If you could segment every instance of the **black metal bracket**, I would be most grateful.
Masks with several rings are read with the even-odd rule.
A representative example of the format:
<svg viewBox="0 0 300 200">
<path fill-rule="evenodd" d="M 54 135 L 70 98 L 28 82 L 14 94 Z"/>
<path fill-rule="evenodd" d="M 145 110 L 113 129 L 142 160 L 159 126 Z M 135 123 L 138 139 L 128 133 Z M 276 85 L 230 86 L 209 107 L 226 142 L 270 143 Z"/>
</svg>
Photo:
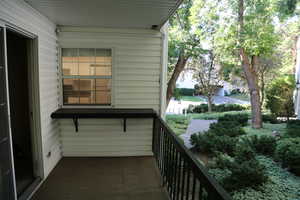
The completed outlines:
<svg viewBox="0 0 300 200">
<path fill-rule="evenodd" d="M 78 132 L 78 128 L 79 124 L 78 121 L 78 117 L 73 117 L 73 122 L 75 127 L 75 131 Z M 123 131 L 126 132 L 127 130 L 127 118 L 123 118 Z"/>
<path fill-rule="evenodd" d="M 123 118 L 123 131 L 126 132 L 127 124 L 127 119 L 125 118 Z"/>
<path fill-rule="evenodd" d="M 73 122 L 75 127 L 75 131 L 78 132 L 78 117 L 74 117 L 73 120 Z"/>
</svg>

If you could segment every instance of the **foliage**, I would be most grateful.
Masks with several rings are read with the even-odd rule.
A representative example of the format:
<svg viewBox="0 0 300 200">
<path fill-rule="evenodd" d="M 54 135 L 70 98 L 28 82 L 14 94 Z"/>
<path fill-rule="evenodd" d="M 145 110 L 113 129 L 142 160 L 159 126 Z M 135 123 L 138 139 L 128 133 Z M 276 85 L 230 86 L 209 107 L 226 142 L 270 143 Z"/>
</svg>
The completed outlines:
<svg viewBox="0 0 300 200">
<path fill-rule="evenodd" d="M 271 112 L 274 116 L 279 117 L 290 117 L 294 115 L 294 111 L 293 94 L 295 86 L 295 83 L 294 76 L 287 76 L 276 79 L 272 82 L 268 88 L 266 92 L 266 96 L 267 100 L 266 102 L 266 106 Z"/>
<path fill-rule="evenodd" d="M 283 167 L 288 167 L 290 171 L 294 172 L 296 174 L 300 175 L 300 137 L 296 137 L 298 138 L 288 138 L 280 140 L 276 148 L 275 154 L 275 158 L 281 162 Z"/>
<path fill-rule="evenodd" d="M 255 157 L 255 153 L 253 151 L 250 146 L 244 145 L 238 146 L 237 147 L 236 153 L 234 157 L 230 157 L 225 155 L 220 154 L 216 157 L 212 166 L 214 168 L 221 169 L 225 171 L 226 176 L 218 176 L 218 181 L 222 184 L 224 188 L 230 192 L 238 190 L 249 187 L 256 187 L 262 184 L 268 180 L 265 174 L 265 167 L 259 163 Z"/>
<path fill-rule="evenodd" d="M 167 115 L 166 117 L 166 121 L 167 123 L 174 132 L 178 135 L 185 133 L 187 128 L 190 121 L 191 120 L 187 117 L 183 115 Z"/>
<path fill-rule="evenodd" d="M 287 130 L 286 135 L 289 137 L 300 137 L 300 120 L 292 120 L 288 122 L 287 125 Z"/>
<path fill-rule="evenodd" d="M 233 200 L 256 200 L 260 199 L 267 200 L 285 200 L 289 199 L 291 200 L 295 200 L 300 198 L 300 194 L 299 190 L 300 186 L 300 177 L 297 177 L 283 169 L 276 163 L 270 158 L 263 156 L 256 156 L 256 158 L 260 164 L 264 166 L 266 174 L 268 178 L 266 182 L 260 186 L 253 188 L 250 187 L 235 191 L 232 192 Z M 228 174 L 228 170 L 223 170 L 219 169 L 211 172 L 214 176 L 222 178 L 221 175 L 225 176 Z"/>
<path fill-rule="evenodd" d="M 246 134 L 246 133 L 243 129 L 238 122 L 234 121 L 221 121 L 217 123 L 212 123 L 210 126 L 210 131 L 215 134 L 215 135 L 220 136 L 226 135 L 230 137 L 235 137 L 240 136 Z"/>
<path fill-rule="evenodd" d="M 184 101 L 199 102 L 205 102 L 205 99 L 202 98 L 198 96 L 182 96 L 181 95 L 180 100 Z"/>
<path fill-rule="evenodd" d="M 296 12 L 297 10 L 297 5 L 300 1 L 298 0 L 279 0 L 276 8 L 277 8 L 278 13 L 280 18 L 282 19 L 286 19 L 286 18 L 294 15 L 295 14 L 300 14 Z"/>
<path fill-rule="evenodd" d="M 209 50 L 207 54 L 203 55 L 200 55 L 192 60 L 190 65 L 194 68 L 195 71 L 194 76 L 198 83 L 198 87 L 194 87 L 198 89 L 197 93 L 201 93 L 203 95 L 207 98 L 208 110 L 208 112 L 212 112 L 213 97 L 215 94 L 217 89 L 219 88 L 221 80 L 219 72 L 221 71 L 217 68 L 216 57 L 214 54 L 212 50 Z"/>
<path fill-rule="evenodd" d="M 195 92 L 195 89 L 185 88 L 178 88 L 179 92 L 181 96 L 193 96 Z"/>
<path fill-rule="evenodd" d="M 237 111 L 241 111 L 249 109 L 245 106 L 238 104 L 220 104 L 218 105 L 212 104 L 212 111 L 215 112 L 220 112 Z M 189 112 L 192 113 L 203 113 L 208 112 L 208 105 L 206 104 L 202 104 L 192 107 L 190 107 Z"/>
<path fill-rule="evenodd" d="M 179 88 L 175 88 L 173 94 L 173 95 L 175 99 L 176 100 L 180 100 L 180 96 L 181 96 Z"/>
<path fill-rule="evenodd" d="M 229 121 L 234 121 L 238 123 L 238 124 L 242 126 L 246 126 L 248 123 L 248 115 L 244 114 L 227 114 L 223 116 L 218 118 L 218 122 Z"/>
<path fill-rule="evenodd" d="M 229 155 L 232 155 L 234 151 L 235 145 L 238 140 L 237 138 L 232 137 L 225 135 L 220 136 L 211 131 L 205 131 L 207 132 L 202 132 L 194 134 L 191 137 L 191 143 L 194 147 L 194 149 L 200 152 L 202 152 L 210 154 L 216 154 L 217 152 L 221 152 L 225 153 Z"/>
<path fill-rule="evenodd" d="M 277 117 L 273 115 L 267 114 L 263 114 L 262 117 L 263 122 L 267 122 L 273 124 L 277 124 L 281 122 L 278 120 L 277 121 Z"/>
<path fill-rule="evenodd" d="M 262 136 L 253 135 L 253 136 L 244 137 L 243 139 L 243 143 L 250 146 L 257 154 L 267 155 L 268 156 L 272 156 L 274 153 L 276 146 L 276 141 L 277 141 L 275 137 L 271 136 L 262 135 Z"/>
<path fill-rule="evenodd" d="M 286 124 L 284 123 L 276 124 L 264 123 L 262 129 L 255 129 L 250 126 L 248 126 L 244 127 L 245 132 L 246 130 L 247 136 L 254 136 L 252 135 L 260 136 L 264 136 L 262 135 L 269 136 L 273 136 L 275 132 L 281 136 L 285 134 L 286 130 Z"/>
</svg>

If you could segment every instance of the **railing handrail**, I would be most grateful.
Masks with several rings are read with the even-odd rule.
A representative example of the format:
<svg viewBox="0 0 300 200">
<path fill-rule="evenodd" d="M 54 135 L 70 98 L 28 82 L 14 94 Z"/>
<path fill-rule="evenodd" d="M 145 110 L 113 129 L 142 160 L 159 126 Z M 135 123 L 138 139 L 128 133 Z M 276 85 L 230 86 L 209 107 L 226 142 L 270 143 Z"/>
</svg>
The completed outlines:
<svg viewBox="0 0 300 200">
<path fill-rule="evenodd" d="M 214 195 L 218 196 L 218 199 L 227 200 L 233 200 L 230 196 L 218 182 L 210 175 L 209 175 L 208 171 L 195 157 L 190 150 L 189 150 L 168 125 L 160 116 L 157 116 L 157 118 L 163 127 L 171 137 L 177 150 L 181 153 L 183 157 L 185 157 L 187 162 L 191 165 L 195 176 L 205 185 L 205 189 L 207 189 L 211 192 L 212 192 L 216 193 Z"/>
</svg>

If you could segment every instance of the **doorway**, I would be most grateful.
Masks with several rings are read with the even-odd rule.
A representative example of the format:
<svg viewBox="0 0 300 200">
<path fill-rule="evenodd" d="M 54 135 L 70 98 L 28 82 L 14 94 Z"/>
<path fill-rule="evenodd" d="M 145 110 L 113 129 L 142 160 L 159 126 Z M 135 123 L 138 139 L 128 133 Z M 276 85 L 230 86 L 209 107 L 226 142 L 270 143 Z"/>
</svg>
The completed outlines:
<svg viewBox="0 0 300 200">
<path fill-rule="evenodd" d="M 33 160 L 32 135 L 31 119 L 32 115 L 30 97 L 31 92 L 29 76 L 30 72 L 29 59 L 30 52 L 29 51 L 30 39 L 16 32 L 7 29 L 6 34 L 7 59 L 8 81 L 9 101 L 11 125 L 11 131 L 13 151 L 14 168 L 15 172 L 16 190 L 18 197 L 22 195 L 25 191 L 35 180 Z"/>
</svg>

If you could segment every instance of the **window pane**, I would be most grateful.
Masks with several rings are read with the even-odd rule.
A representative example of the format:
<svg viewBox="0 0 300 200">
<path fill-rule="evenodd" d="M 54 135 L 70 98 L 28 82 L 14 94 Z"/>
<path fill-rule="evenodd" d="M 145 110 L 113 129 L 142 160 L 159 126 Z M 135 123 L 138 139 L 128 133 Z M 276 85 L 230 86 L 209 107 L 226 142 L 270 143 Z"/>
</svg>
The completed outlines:
<svg viewBox="0 0 300 200">
<path fill-rule="evenodd" d="M 80 104 L 90 104 L 94 103 L 94 91 L 87 91 L 81 90 L 79 93 L 80 100 Z"/>
<path fill-rule="evenodd" d="M 103 76 L 112 76 L 112 51 L 109 49 L 99 49 L 91 48 L 87 49 L 81 48 L 69 48 L 65 49 L 62 49 L 62 64 L 63 80 L 63 98 L 64 104 L 111 104 L 111 78 L 103 79 Z M 75 76 L 75 79 L 67 78 L 67 76 Z M 91 77 L 85 77 L 87 76 L 93 76 Z"/>
<path fill-rule="evenodd" d="M 95 49 L 79 49 L 79 62 L 90 62 L 94 63 L 95 61 Z"/>
<path fill-rule="evenodd" d="M 63 96 L 63 100 L 64 104 L 78 104 L 79 102 L 79 100 L 78 91 L 64 91 Z"/>
<path fill-rule="evenodd" d="M 106 91 L 111 89 L 111 79 L 96 79 L 96 88 L 94 88 L 98 91 Z"/>
<path fill-rule="evenodd" d="M 110 104 L 111 102 L 111 92 L 109 91 L 96 91 L 96 104 Z"/>
<path fill-rule="evenodd" d="M 63 90 L 66 91 L 78 91 L 79 89 L 79 80 L 77 79 L 64 79 L 63 82 Z"/>
<path fill-rule="evenodd" d="M 88 75 L 94 75 L 92 70 L 91 63 L 79 63 L 79 75 L 83 76 Z"/>
<path fill-rule="evenodd" d="M 93 79 L 80 79 L 80 86 L 79 86 L 81 91 L 86 90 L 91 90 L 89 91 L 94 90 L 95 90 L 95 80 Z"/>
<path fill-rule="evenodd" d="M 78 62 L 78 49 L 65 48 L 63 49 L 62 50 L 62 62 Z"/>
<path fill-rule="evenodd" d="M 78 75 L 78 63 L 67 63 L 69 62 L 65 63 L 62 64 L 63 68 L 63 75 L 71 75 L 75 76 L 73 75 Z"/>
<path fill-rule="evenodd" d="M 111 67 L 112 66 L 108 65 L 95 64 L 93 65 L 92 66 L 94 70 L 95 75 L 98 76 L 111 76 L 112 72 L 111 74 Z"/>
<path fill-rule="evenodd" d="M 111 57 L 112 57 L 111 54 L 111 50 L 109 49 L 96 49 L 96 62 L 99 63 L 110 65 L 111 65 L 112 60 Z"/>
</svg>

